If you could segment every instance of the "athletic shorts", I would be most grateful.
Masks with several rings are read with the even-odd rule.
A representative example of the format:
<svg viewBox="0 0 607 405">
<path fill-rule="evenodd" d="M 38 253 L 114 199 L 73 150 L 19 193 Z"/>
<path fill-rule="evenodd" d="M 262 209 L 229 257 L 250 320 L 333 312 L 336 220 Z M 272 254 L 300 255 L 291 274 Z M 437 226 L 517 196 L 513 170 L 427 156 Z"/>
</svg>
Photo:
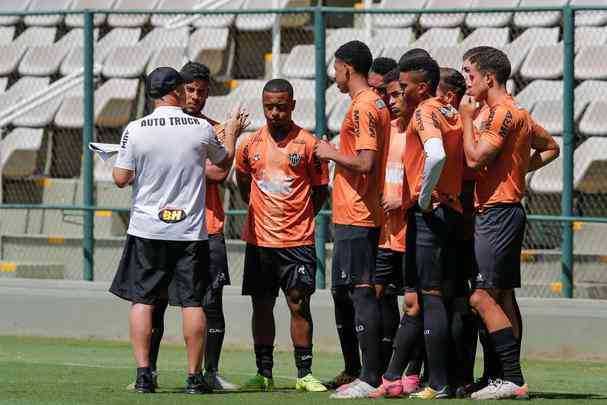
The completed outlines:
<svg viewBox="0 0 607 405">
<path fill-rule="evenodd" d="M 229 275 L 226 246 L 224 235 L 222 233 L 209 235 L 209 274 L 210 282 L 204 294 L 202 303 L 204 307 L 216 304 L 221 301 L 221 295 L 223 292 L 223 286 L 231 284 Z"/>
<path fill-rule="evenodd" d="M 525 228 L 526 216 L 524 209 L 521 204 L 505 204 L 488 208 L 477 214 L 475 220 L 475 232 L 474 247 L 477 271 L 473 284 L 474 288 L 483 288 L 512 289 L 521 287 L 520 259 Z"/>
<path fill-rule="evenodd" d="M 316 264 L 316 254 L 314 245 L 283 248 L 260 247 L 248 243 L 246 247 L 242 291 L 242 295 L 255 296 L 278 296 L 279 289 L 286 293 L 293 288 L 304 292 L 308 295 L 312 295 L 315 290 Z"/>
<path fill-rule="evenodd" d="M 361 284 L 374 284 L 376 268 L 376 260 L 378 248 L 380 232 L 380 227 L 364 227 L 348 225 L 334 224 L 334 249 L 332 267 L 332 288 L 343 287 L 350 287 Z"/>
<path fill-rule="evenodd" d="M 200 307 L 204 291 L 209 281 L 208 264 L 208 241 L 170 241 L 146 239 L 127 234 L 124 250 L 116 273 L 109 291 L 119 297 L 134 303 L 153 305 L 168 295 L 169 304 L 173 306 L 188 307 Z"/>
<path fill-rule="evenodd" d="M 425 213 L 415 206 L 408 210 L 408 224 L 406 234 L 405 271 L 404 279 L 405 287 L 421 289 L 441 289 L 446 297 L 452 290 L 451 285 L 456 277 L 456 266 L 457 244 L 456 231 L 461 228 L 461 214 L 446 205 L 441 204 L 431 212 Z"/>
<path fill-rule="evenodd" d="M 403 281 L 403 274 L 402 270 L 403 264 L 403 254 L 404 253 L 388 249 L 379 248 L 377 255 L 376 262 L 375 285 L 381 285 L 385 286 L 384 294 L 389 295 L 402 295 Z"/>
</svg>

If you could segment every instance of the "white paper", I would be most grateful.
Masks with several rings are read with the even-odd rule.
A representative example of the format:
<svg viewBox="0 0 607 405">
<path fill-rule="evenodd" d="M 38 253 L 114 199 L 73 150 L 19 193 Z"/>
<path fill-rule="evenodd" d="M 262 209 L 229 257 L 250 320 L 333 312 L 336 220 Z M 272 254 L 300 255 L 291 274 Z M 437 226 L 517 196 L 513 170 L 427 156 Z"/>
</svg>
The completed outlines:
<svg viewBox="0 0 607 405">
<path fill-rule="evenodd" d="M 110 158 L 114 155 L 118 153 L 120 146 L 119 144 L 100 143 L 92 142 L 89 145 L 89 149 L 94 152 L 104 161 L 108 160 Z"/>
</svg>

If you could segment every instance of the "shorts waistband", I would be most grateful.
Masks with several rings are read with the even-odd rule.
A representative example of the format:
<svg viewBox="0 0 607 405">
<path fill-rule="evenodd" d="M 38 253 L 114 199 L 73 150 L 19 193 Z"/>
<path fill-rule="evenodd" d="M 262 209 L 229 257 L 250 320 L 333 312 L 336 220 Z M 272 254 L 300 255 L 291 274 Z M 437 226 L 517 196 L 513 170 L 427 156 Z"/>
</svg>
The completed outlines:
<svg viewBox="0 0 607 405">
<path fill-rule="evenodd" d="M 519 202 L 515 203 L 502 203 L 485 207 L 482 206 L 480 207 L 475 208 L 475 214 L 478 215 L 482 215 L 486 213 L 489 210 L 496 208 L 500 208 L 517 207 L 523 208 L 522 204 Z"/>
</svg>

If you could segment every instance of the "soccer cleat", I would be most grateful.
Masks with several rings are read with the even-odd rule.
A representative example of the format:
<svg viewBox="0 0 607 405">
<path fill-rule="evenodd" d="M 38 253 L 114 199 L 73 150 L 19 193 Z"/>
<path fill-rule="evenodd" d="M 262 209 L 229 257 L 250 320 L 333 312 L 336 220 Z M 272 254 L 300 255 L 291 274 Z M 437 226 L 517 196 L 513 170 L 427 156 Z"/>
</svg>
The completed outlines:
<svg viewBox="0 0 607 405">
<path fill-rule="evenodd" d="M 155 390 L 156 389 L 158 389 L 158 373 L 154 371 L 152 371 L 152 377 Z M 136 383 L 135 381 L 126 386 L 126 390 L 131 391 L 135 391 L 135 387 Z"/>
<path fill-rule="evenodd" d="M 138 393 L 155 393 L 155 389 L 153 376 L 150 374 L 142 374 L 137 377 L 134 386 L 134 391 Z"/>
<path fill-rule="evenodd" d="M 297 378 L 296 385 L 295 387 L 297 391 L 316 392 L 324 392 L 328 389 L 315 377 L 311 373 L 302 378 Z"/>
<path fill-rule="evenodd" d="M 409 395 L 409 398 L 416 399 L 427 400 L 440 399 L 449 398 L 449 390 L 448 386 L 444 386 L 441 390 L 433 390 L 430 386 L 426 386 Z"/>
<path fill-rule="evenodd" d="M 403 377 L 402 380 L 403 394 L 410 394 L 416 391 L 420 388 L 421 379 L 420 379 L 419 375 L 416 374 Z"/>
<path fill-rule="evenodd" d="M 210 393 L 214 390 L 207 383 L 204 378 L 203 374 L 201 372 L 199 373 L 188 375 L 186 389 L 186 393 L 191 394 L 203 394 Z"/>
<path fill-rule="evenodd" d="M 357 379 L 357 376 L 352 375 L 348 373 L 344 370 L 339 373 L 333 380 L 323 383 L 328 389 L 337 390 L 341 389 L 342 386 L 345 386 L 351 383 Z"/>
<path fill-rule="evenodd" d="M 236 385 L 227 381 L 215 372 L 208 372 L 204 374 L 204 379 L 207 384 L 214 390 L 221 391 L 228 391 L 237 390 L 239 387 Z"/>
<path fill-rule="evenodd" d="M 274 387 L 274 383 L 272 378 L 268 378 L 258 373 L 243 384 L 243 388 L 248 389 L 253 389 L 267 391 L 271 391 Z"/>
<path fill-rule="evenodd" d="M 403 393 L 403 387 L 402 380 L 400 379 L 392 381 L 388 380 L 384 377 L 382 377 L 382 384 L 376 389 L 368 395 L 368 398 L 375 399 L 383 397 L 390 398 L 394 398 L 401 397 Z"/>
<path fill-rule="evenodd" d="M 456 393 L 456 398 L 460 399 L 469 398 L 473 393 L 481 390 L 491 384 L 492 380 L 487 378 L 481 377 L 473 382 L 457 388 Z"/>
<path fill-rule="evenodd" d="M 365 382 L 359 379 L 356 379 L 345 388 L 335 392 L 329 398 L 336 399 L 357 399 L 368 398 L 369 394 L 373 392 L 376 388 Z"/>
<path fill-rule="evenodd" d="M 519 386 L 509 381 L 498 380 L 493 381 L 487 386 L 479 391 L 475 392 L 470 397 L 475 400 L 488 400 L 511 399 L 519 399 L 524 400 L 529 399 L 528 390 L 528 385 Z"/>
</svg>

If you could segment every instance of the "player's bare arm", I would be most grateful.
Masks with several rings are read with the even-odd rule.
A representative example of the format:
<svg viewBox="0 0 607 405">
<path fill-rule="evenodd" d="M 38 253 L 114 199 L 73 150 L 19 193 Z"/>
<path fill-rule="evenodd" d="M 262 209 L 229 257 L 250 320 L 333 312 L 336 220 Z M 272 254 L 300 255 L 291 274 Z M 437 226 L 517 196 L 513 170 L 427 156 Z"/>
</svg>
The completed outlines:
<svg viewBox="0 0 607 405">
<path fill-rule="evenodd" d="M 474 131 L 473 122 L 475 113 L 477 109 L 476 102 L 473 97 L 465 96 L 461 102 L 459 110 L 462 122 L 463 130 L 463 144 L 465 157 L 467 165 L 474 170 L 478 170 L 483 167 L 492 162 L 499 152 L 499 148 L 481 139 L 477 143 L 473 135 Z"/>
<path fill-rule="evenodd" d="M 237 184 L 241 197 L 245 203 L 249 203 L 250 194 L 251 188 L 251 183 L 252 179 L 251 175 L 241 172 L 243 171 L 236 170 L 236 180 Z"/>
<path fill-rule="evenodd" d="M 246 112 L 242 112 L 239 107 L 236 107 L 230 114 L 225 124 L 225 132 L 224 145 L 227 151 L 227 153 L 223 161 L 218 163 L 217 167 L 228 172 L 233 162 L 235 152 L 235 147 L 236 141 L 242 132 L 249 124 L 248 114 Z"/>
<path fill-rule="evenodd" d="M 322 160 L 331 160 L 350 171 L 357 173 L 366 174 L 372 171 L 377 152 L 373 150 L 360 150 L 356 156 L 348 156 L 340 153 L 335 147 L 325 140 L 322 140 L 317 143 L 315 147 L 315 153 L 318 158 Z"/>
<path fill-rule="evenodd" d="M 320 211 L 326 202 L 328 198 L 329 194 L 328 185 L 321 185 L 319 186 L 314 186 L 312 189 L 312 198 L 314 210 L 315 217 Z"/>
<path fill-rule="evenodd" d="M 134 171 L 122 168 L 114 167 L 112 171 L 112 175 L 114 182 L 118 188 L 123 188 L 131 184 L 134 178 Z"/>
<path fill-rule="evenodd" d="M 207 182 L 216 183 L 223 183 L 226 179 L 228 177 L 229 171 L 212 164 L 208 159 L 206 165 L 205 173 Z"/>
<path fill-rule="evenodd" d="M 528 172 L 534 171 L 548 164 L 557 158 L 560 153 L 560 148 L 552 136 L 542 127 L 537 123 L 535 124 L 531 142 L 531 146 L 533 150 L 529 163 Z"/>
</svg>

